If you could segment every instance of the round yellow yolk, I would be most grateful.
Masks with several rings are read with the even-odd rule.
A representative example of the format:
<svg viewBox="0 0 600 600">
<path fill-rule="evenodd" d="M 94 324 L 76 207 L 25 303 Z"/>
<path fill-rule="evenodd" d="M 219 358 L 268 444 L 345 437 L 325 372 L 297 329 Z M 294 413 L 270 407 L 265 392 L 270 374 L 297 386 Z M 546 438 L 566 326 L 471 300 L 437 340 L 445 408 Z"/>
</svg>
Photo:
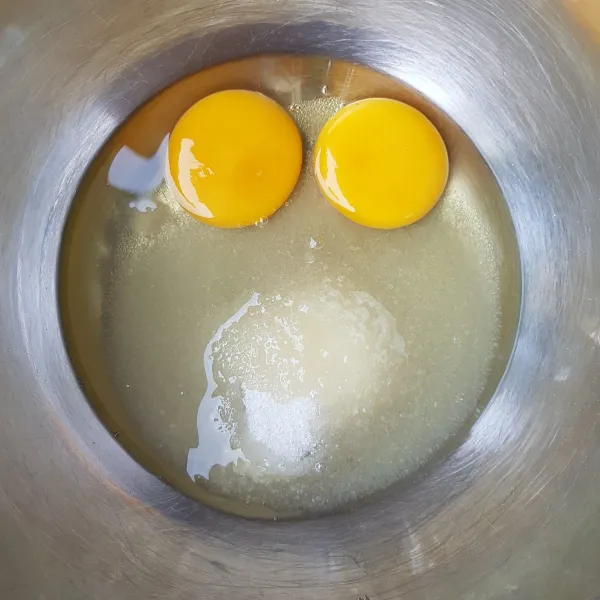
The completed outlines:
<svg viewBox="0 0 600 600">
<path fill-rule="evenodd" d="M 203 222 L 219 227 L 230 228 L 248 226 L 268 217 L 283 205 L 293 190 L 299 176 L 302 164 L 302 141 L 298 130 L 292 118 L 279 104 L 262 94 L 244 90 L 228 90 L 209 95 L 190 108 L 177 123 L 169 139 L 167 162 L 167 180 L 177 199 L 184 209 Z"/>
<path fill-rule="evenodd" d="M 320 133 L 315 149 L 315 171 L 318 182 L 324 194 L 336 209 L 355 222 L 370 227 L 385 229 L 397 228 L 414 223 L 426 215 L 439 200 L 447 183 L 449 168 L 448 154 L 441 135 L 431 122 L 418 110 L 404 103 L 390 99 L 375 98 L 357 101 L 344 107 L 330 119 Z"/>
</svg>

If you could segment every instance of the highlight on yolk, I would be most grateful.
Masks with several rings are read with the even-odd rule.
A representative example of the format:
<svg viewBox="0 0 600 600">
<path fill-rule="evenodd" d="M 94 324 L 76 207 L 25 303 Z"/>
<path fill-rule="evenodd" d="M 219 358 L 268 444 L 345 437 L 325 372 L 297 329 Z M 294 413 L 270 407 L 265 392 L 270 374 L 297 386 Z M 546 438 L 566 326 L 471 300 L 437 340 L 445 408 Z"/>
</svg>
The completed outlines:
<svg viewBox="0 0 600 600">
<path fill-rule="evenodd" d="M 448 154 L 442 137 L 433 124 L 418 110 L 402 102 L 381 97 L 357 101 L 344 107 L 329 120 L 322 130 L 317 141 L 314 155 L 316 176 L 322 191 L 335 208 L 354 222 L 374 228 L 391 229 L 409 225 L 424 217 L 437 203 L 445 189 L 449 172 Z"/>
<path fill-rule="evenodd" d="M 192 106 L 179 120 L 170 136 L 167 155 L 167 182 L 182 207 L 201 221 L 218 227 L 229 228 L 249 226 L 269 217 L 285 203 L 296 185 L 302 167 L 302 143 L 300 134 L 291 116 L 275 101 L 259 93 L 245 90 L 228 90 L 209 95 Z"/>
</svg>

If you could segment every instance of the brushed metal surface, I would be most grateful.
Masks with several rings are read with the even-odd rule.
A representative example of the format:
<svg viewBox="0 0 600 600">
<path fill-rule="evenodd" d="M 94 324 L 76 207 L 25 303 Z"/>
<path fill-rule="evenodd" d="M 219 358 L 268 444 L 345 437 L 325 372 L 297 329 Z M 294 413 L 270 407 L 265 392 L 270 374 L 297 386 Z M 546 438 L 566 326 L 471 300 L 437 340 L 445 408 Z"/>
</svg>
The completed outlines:
<svg viewBox="0 0 600 600">
<path fill-rule="evenodd" d="M 600 481 L 599 406 L 600 392 L 600 155 L 600 75 L 590 1 L 535 0 L 325 1 L 257 0 L 253 2 L 209 1 L 24 0 L 0 4 L 0 407 L 0 592 L 3 598 L 66 599 L 222 599 L 238 598 L 352 599 L 588 599 L 600 595 Z M 488 161 L 506 197 L 515 226 L 522 261 L 523 293 L 521 320 L 513 360 L 490 405 L 460 449 L 401 497 L 388 498 L 354 513 L 300 523 L 258 523 L 219 515 L 178 495 L 137 466 L 100 425 L 79 390 L 61 341 L 56 298 L 56 266 L 63 223 L 82 171 L 116 126 L 139 104 L 173 80 L 215 62 L 264 51 L 322 54 L 363 62 L 403 80 L 433 100 L 465 130 Z"/>
</svg>

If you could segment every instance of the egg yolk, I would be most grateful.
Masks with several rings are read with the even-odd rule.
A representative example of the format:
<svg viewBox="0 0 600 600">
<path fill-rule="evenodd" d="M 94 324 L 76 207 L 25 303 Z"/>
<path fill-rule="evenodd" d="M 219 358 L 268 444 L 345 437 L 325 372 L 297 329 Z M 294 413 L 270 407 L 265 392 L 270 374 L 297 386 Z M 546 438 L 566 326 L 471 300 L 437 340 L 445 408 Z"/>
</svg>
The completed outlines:
<svg viewBox="0 0 600 600">
<path fill-rule="evenodd" d="M 229 228 L 249 226 L 270 216 L 283 205 L 293 190 L 299 176 L 302 164 L 302 140 L 292 117 L 276 102 L 259 93 L 243 90 L 229 90 L 212 94 L 199 101 L 186 112 L 177 123 L 170 136 L 167 155 L 167 180 L 177 199 L 184 209 L 201 221 L 218 227 Z"/>
<path fill-rule="evenodd" d="M 314 157 L 316 177 L 324 194 L 337 210 L 357 223 L 374 228 L 390 229 L 409 225 L 424 217 L 440 199 L 447 182 L 449 170 L 448 154 L 442 137 L 433 124 L 418 110 L 404 103 L 390 99 L 374 98 L 357 101 L 344 107 L 330 119 L 322 130 L 316 144 Z"/>
</svg>

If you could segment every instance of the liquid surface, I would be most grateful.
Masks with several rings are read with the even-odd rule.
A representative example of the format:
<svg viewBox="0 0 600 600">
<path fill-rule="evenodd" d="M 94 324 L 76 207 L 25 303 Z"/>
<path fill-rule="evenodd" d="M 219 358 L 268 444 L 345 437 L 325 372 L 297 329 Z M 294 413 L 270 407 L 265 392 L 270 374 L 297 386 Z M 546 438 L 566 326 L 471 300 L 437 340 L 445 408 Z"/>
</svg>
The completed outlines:
<svg viewBox="0 0 600 600">
<path fill-rule="evenodd" d="M 447 152 L 442 137 L 427 117 L 411 106 L 391 99 L 374 98 L 357 101 L 343 108 L 329 120 L 319 135 L 315 149 L 315 173 L 321 189 L 332 205 L 348 218 L 360 224 L 381 229 L 393 229 L 414 223 L 425 216 L 439 200 L 447 182 L 449 168 Z"/>
<path fill-rule="evenodd" d="M 414 474 L 470 423 L 492 391 L 506 361 L 505 274 L 501 264 L 510 260 L 510 246 L 499 233 L 493 187 L 487 189 L 489 173 L 455 130 L 448 129 L 455 169 L 442 200 L 427 217 L 410 227 L 392 231 L 364 228 L 343 217 L 323 199 L 309 161 L 290 200 L 268 221 L 236 231 L 204 226 L 184 212 L 163 182 L 153 193 L 147 190 L 151 178 L 124 191 L 106 185 L 110 168 L 125 146 L 142 161 L 154 161 L 166 135 L 199 94 L 215 91 L 203 82 L 240 87 L 240 80 L 227 77 L 228 69 L 273 86 L 301 130 L 308 157 L 325 122 L 353 97 L 335 92 L 331 69 L 326 72 L 331 91 L 325 89 L 318 61 L 310 67 L 318 72 L 298 87 L 281 84 L 283 74 L 296 73 L 297 58 L 281 64 L 263 59 L 218 67 L 177 84 L 137 112 L 106 148 L 89 172 L 71 216 L 64 245 L 61 304 L 68 348 L 89 399 L 111 431 L 142 464 L 191 496 L 225 510 L 256 516 L 297 516 L 335 510 Z M 371 82 L 372 72 L 338 62 L 340 81 Z M 467 180 L 464 167 L 481 169 Z"/>
<path fill-rule="evenodd" d="M 209 95 L 198 102 L 183 115 L 176 125 L 169 138 L 167 175 L 171 189 L 182 206 L 199 220 L 210 225 L 228 228 L 248 226 L 269 217 L 285 203 L 296 184 L 302 165 L 302 141 L 294 122 L 281 106 L 271 99 L 261 94 L 245 90 L 228 90 Z"/>
</svg>

